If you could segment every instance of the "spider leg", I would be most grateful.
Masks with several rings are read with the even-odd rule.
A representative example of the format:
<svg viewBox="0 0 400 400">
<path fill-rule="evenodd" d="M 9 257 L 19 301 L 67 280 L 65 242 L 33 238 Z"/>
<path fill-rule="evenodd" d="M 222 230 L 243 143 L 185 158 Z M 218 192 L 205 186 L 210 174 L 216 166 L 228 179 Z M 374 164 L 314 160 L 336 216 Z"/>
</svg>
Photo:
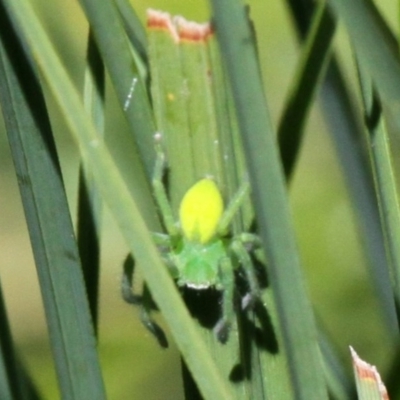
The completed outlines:
<svg viewBox="0 0 400 400">
<path fill-rule="evenodd" d="M 163 178 L 165 170 L 166 159 L 165 154 L 162 150 L 160 144 L 156 143 L 156 161 L 152 180 L 152 184 L 155 198 L 162 217 L 163 222 L 167 231 L 170 236 L 175 237 L 179 234 L 178 230 L 173 213 L 171 205 L 169 201 L 165 187 L 163 182 Z"/>
<path fill-rule="evenodd" d="M 218 225 L 217 231 L 220 236 L 224 236 L 227 233 L 229 226 L 239 209 L 244 203 L 250 191 L 250 185 L 249 180 L 245 179 L 227 206 L 222 216 Z"/>
<path fill-rule="evenodd" d="M 168 342 L 165 334 L 158 324 L 150 318 L 150 309 L 155 306 L 151 298 L 151 295 L 146 286 L 145 287 L 142 295 L 135 294 L 132 289 L 134 268 L 134 259 L 130 253 L 124 261 L 121 285 L 121 291 L 122 297 L 128 304 L 138 305 L 140 309 L 140 319 L 143 325 L 154 335 L 161 347 L 166 348 L 168 347 Z"/>
<path fill-rule="evenodd" d="M 234 290 L 235 286 L 234 277 L 233 266 L 229 257 L 223 257 L 220 263 L 220 269 L 221 287 L 223 288 L 222 309 L 222 315 L 220 319 L 217 323 L 214 328 L 214 332 L 221 343 L 225 343 L 228 339 L 230 326 L 232 321 L 234 317 Z"/>
<path fill-rule="evenodd" d="M 172 245 L 170 236 L 168 234 L 160 233 L 156 233 L 152 232 L 153 241 L 157 247 L 161 254 L 166 253 L 170 250 Z"/>
<path fill-rule="evenodd" d="M 247 250 L 249 252 L 253 253 L 257 260 L 266 266 L 267 262 L 262 246 L 261 238 L 257 235 L 253 233 L 241 233 L 238 237 L 238 238 L 243 244 Z"/>
<path fill-rule="evenodd" d="M 254 265 L 247 249 L 241 237 L 239 236 L 233 240 L 231 245 L 231 249 L 237 258 L 246 276 L 247 281 L 249 286 L 249 292 L 242 300 L 241 306 L 243 310 L 253 306 L 255 302 L 260 296 L 260 289 Z"/>
</svg>

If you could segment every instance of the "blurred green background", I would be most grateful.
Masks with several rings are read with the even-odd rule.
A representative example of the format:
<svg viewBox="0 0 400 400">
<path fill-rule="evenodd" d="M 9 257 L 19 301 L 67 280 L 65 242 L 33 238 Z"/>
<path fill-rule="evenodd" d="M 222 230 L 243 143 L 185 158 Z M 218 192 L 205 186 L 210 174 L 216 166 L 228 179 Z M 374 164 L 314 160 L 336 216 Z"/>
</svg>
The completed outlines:
<svg viewBox="0 0 400 400">
<path fill-rule="evenodd" d="M 310 294 L 317 310 L 349 368 L 348 346 L 352 345 L 362 357 L 384 371 L 391 349 L 382 327 L 382 320 L 366 270 L 366 264 L 340 166 L 318 107 L 314 107 L 308 124 L 299 162 L 290 189 L 290 197 L 300 250 Z M 119 284 L 122 262 L 127 252 L 127 248 L 110 216 L 105 209 L 102 236 L 102 266 L 99 347 L 107 390 L 110 399 L 182 399 L 179 356 L 174 348 L 162 351 L 138 321 L 138 313 L 120 299 Z M 26 226 L 3 123 L 0 118 L 0 276 L 13 333 L 19 353 L 27 365 L 45 399 L 59 398 L 49 347 L 41 299 Z M 285 2 L 274 0 L 254 0 L 249 2 L 258 37 L 258 44 L 266 89 L 273 120 L 277 123 L 285 96 L 299 56 L 299 49 Z M 87 30 L 86 21 L 77 2 L 35 0 L 36 9 L 41 16 L 55 45 L 78 87 L 82 89 Z M 61 118 L 48 96 L 53 126 L 59 151 L 72 214 L 74 217 L 77 194 L 78 155 Z M 208 2 L 199 0 L 173 1 L 137 1 L 133 4 L 142 21 L 147 7 L 162 9 L 198 21 L 209 19 Z M 107 134 L 118 141 L 118 134 L 126 129 L 124 118 L 117 105 L 112 90 L 108 85 Z M 345 33 L 340 30 L 336 42 L 340 57 L 345 65 L 349 81 L 354 81 L 355 77 Z M 395 28 L 397 12 L 395 1 L 379 1 L 379 6 L 391 26 Z"/>
</svg>

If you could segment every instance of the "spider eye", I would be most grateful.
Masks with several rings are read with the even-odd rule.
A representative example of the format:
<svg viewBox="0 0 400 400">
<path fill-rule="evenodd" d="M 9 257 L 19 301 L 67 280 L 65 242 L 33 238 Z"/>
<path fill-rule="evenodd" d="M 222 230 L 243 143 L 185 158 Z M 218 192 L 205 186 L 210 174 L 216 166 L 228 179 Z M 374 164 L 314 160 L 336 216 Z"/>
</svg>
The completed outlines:
<svg viewBox="0 0 400 400">
<path fill-rule="evenodd" d="M 196 241 L 204 244 L 208 242 L 216 232 L 217 226 L 223 211 L 223 202 L 221 194 L 215 182 L 210 179 L 202 179 L 193 185 L 186 193 L 181 201 L 179 213 L 182 230 L 186 238 L 192 241 Z"/>
</svg>

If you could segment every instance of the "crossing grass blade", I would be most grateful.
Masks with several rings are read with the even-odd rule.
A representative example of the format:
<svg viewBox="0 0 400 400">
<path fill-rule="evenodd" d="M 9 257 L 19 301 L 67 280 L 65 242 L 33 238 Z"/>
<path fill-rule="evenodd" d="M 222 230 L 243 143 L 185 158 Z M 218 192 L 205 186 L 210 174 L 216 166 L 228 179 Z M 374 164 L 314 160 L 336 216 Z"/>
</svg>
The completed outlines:
<svg viewBox="0 0 400 400">
<path fill-rule="evenodd" d="M 399 305 L 400 295 L 400 217 L 398 193 L 396 188 L 395 169 L 390 143 L 389 134 L 387 130 L 385 116 L 380 102 L 379 95 L 375 92 L 369 75 L 363 67 L 359 64 L 359 76 L 368 130 L 369 131 L 368 142 L 371 156 L 377 195 L 381 214 L 381 218 L 391 270 L 390 275 L 392 278 L 392 288 L 388 287 L 387 290 L 393 293 L 395 299 L 395 303 Z"/>
<path fill-rule="evenodd" d="M 1 327 L 0 334 L 0 392 L 4 400 L 11 400 L 15 398 L 21 398 L 21 389 L 19 372 L 17 368 L 17 360 L 14 347 L 6 311 L 4 301 L 1 285 L 0 286 L 0 323 Z"/>
<path fill-rule="evenodd" d="M 309 32 L 308 37 L 303 46 L 303 52 L 295 78 L 286 101 L 284 102 L 285 108 L 281 117 L 278 129 L 278 137 L 282 161 L 285 173 L 288 179 L 291 177 L 299 151 L 305 123 L 315 95 L 325 74 L 330 59 L 331 47 L 336 27 L 336 22 L 329 9 L 327 3 L 321 2 L 315 11 L 312 25 Z"/>
<path fill-rule="evenodd" d="M 277 353 L 277 349 L 283 347 L 281 331 L 279 327 L 276 307 L 271 288 L 266 284 L 264 275 L 260 272 L 260 285 L 262 289 L 262 305 L 256 306 L 252 313 L 238 313 L 238 323 L 240 334 L 241 362 L 240 366 L 242 375 L 249 377 L 246 387 L 247 398 L 267 399 L 277 397 L 281 399 L 292 399 L 293 393 L 289 381 L 287 358 L 284 351 Z M 209 43 L 209 51 L 212 64 L 212 77 L 214 84 L 213 101 L 217 116 L 220 147 L 223 151 L 223 170 L 226 192 L 233 196 L 239 185 L 249 176 L 245 164 L 242 141 L 240 136 L 237 118 L 234 107 L 232 93 L 222 61 L 217 41 L 214 34 Z M 242 209 L 240 215 L 233 222 L 233 230 L 235 234 L 254 230 L 254 211 L 250 200 Z M 239 372 L 238 368 L 235 372 Z"/>
<path fill-rule="evenodd" d="M 332 340 L 321 328 L 322 322 L 319 325 L 319 342 L 324 362 L 325 373 L 330 396 L 335 399 L 342 399 L 342 400 L 354 398 L 355 390 L 354 382 L 346 369 L 344 364 L 341 358 L 338 354 L 338 349 L 332 344 Z"/>
<path fill-rule="evenodd" d="M 180 61 L 180 48 L 177 44 L 174 36 L 163 27 L 159 29 L 151 29 L 151 10 L 148 10 L 148 19 L 149 66 L 151 73 L 151 90 L 156 126 L 162 135 L 162 145 L 168 159 L 168 164 L 186 166 L 182 168 L 170 168 L 169 177 L 170 197 L 172 206 L 176 216 L 180 201 L 186 191 L 194 182 L 193 150 L 190 145 L 190 128 L 186 108 L 186 100 L 179 93 L 185 92 L 182 68 Z M 161 65 L 158 60 L 163 60 Z"/>
<path fill-rule="evenodd" d="M 95 329 L 97 332 L 98 316 L 99 284 L 100 264 L 100 238 L 101 200 L 90 173 L 90 169 L 81 163 L 79 176 L 78 205 L 78 218 L 77 233 L 79 252 L 83 270 L 92 318 Z M 103 64 L 92 34 L 89 32 L 88 40 L 87 59 L 87 63 L 85 72 L 84 93 L 84 101 L 85 107 L 93 120 L 98 132 L 104 133 L 104 108 L 105 74 Z"/>
<path fill-rule="evenodd" d="M 9 140 L 19 184 L 38 274 L 43 299 L 60 390 L 64 398 L 75 399 L 84 398 L 89 392 L 94 398 L 105 399 L 105 395 L 90 315 L 78 253 L 66 198 L 63 186 L 59 164 L 42 93 L 38 83 L 37 76 L 31 66 L 29 58 L 25 55 L 9 21 L 3 8 L 0 13 L 2 22 L 2 34 L 0 70 L 0 98 Z"/>
<path fill-rule="evenodd" d="M 155 160 L 154 143 L 153 137 L 155 133 L 154 121 L 145 80 L 145 72 L 139 56 L 135 57 L 116 6 L 113 1 L 107 0 L 100 3 L 94 0 L 82 0 L 80 3 L 90 24 L 91 29 L 106 69 L 109 74 L 121 108 L 128 123 L 133 137 L 123 139 L 119 138 L 119 142 L 126 140 L 130 145 L 123 146 L 119 155 L 117 164 L 124 174 L 124 178 L 130 184 L 132 177 L 123 169 L 129 162 L 129 171 L 134 171 L 134 178 L 138 189 L 140 186 L 140 195 L 138 199 L 142 213 L 146 216 L 147 223 L 154 230 L 160 229 L 159 220 L 155 218 L 156 212 L 151 190 L 149 183 L 152 175 Z M 110 142 L 117 137 L 118 132 L 111 132 L 107 137 Z M 130 15 L 124 15 L 125 20 Z M 122 8 L 119 12 L 126 12 Z"/>
<path fill-rule="evenodd" d="M 277 313 L 282 331 L 284 344 L 288 358 L 292 388 L 297 399 L 327 398 L 327 391 L 322 371 L 320 353 L 316 340 L 316 331 L 314 318 L 304 285 L 292 227 L 290 221 L 285 182 L 266 102 L 251 28 L 246 11 L 241 1 L 216 0 L 211 2 L 218 40 L 231 84 L 253 190 L 253 196 L 259 227 L 269 262 L 268 271 L 277 307 Z"/>
<path fill-rule="evenodd" d="M 362 242 L 366 253 L 367 265 L 376 293 L 381 305 L 382 312 L 388 331 L 393 338 L 398 333 L 398 326 L 394 301 L 390 289 L 390 279 L 388 271 L 388 264 L 376 197 L 374 190 L 372 172 L 370 166 L 365 137 L 362 125 L 362 116 L 355 106 L 354 96 L 343 73 L 337 57 L 333 53 L 321 90 L 321 101 L 325 118 L 338 155 L 356 216 Z M 300 36 L 304 35 L 308 28 L 308 22 L 313 6 L 308 0 L 301 4 L 309 4 L 302 11 L 298 1 L 287 0 L 294 17 Z"/>
<path fill-rule="evenodd" d="M 0 286 L 0 366 L 0 392 L 3 400 L 12 400 L 16 399 L 21 400 L 39 400 L 40 398 L 35 386 L 26 370 L 24 365 L 15 350 L 14 343 L 10 327 L 1 285 Z"/>
<path fill-rule="evenodd" d="M 134 167 L 137 174 L 144 174 L 149 180 L 152 175 L 155 157 L 153 137 L 155 132 L 154 121 L 143 73 L 132 54 L 132 50 L 116 6 L 112 1 L 82 0 L 80 2 L 90 24 L 105 65 L 115 89 L 120 105 L 124 112 L 133 133 L 139 154 L 141 163 Z M 146 180 L 142 188 L 147 198 L 147 204 L 152 204 L 151 192 Z M 123 9 L 125 15 L 124 20 L 129 17 Z"/>
<path fill-rule="evenodd" d="M 7 2 L 8 10 L 15 19 L 15 23 L 21 31 L 24 41 L 34 54 L 42 75 L 48 84 L 63 113 L 80 150 L 83 160 L 89 166 L 100 192 L 116 220 L 119 227 L 138 263 L 154 298 L 171 329 L 177 344 L 198 384 L 203 396 L 208 399 L 225 398 L 232 398 L 230 390 L 218 370 L 201 337 L 196 330 L 192 321 L 173 282 L 162 261 L 146 224 L 144 217 L 139 210 L 137 199 L 141 197 L 140 186 L 132 195 L 128 190 L 109 152 L 102 142 L 91 121 L 84 112 L 80 99 L 68 76 L 55 53 L 29 2 L 22 0 Z M 101 400 L 102 396 L 92 396 Z"/>
<path fill-rule="evenodd" d="M 121 16 L 123 20 L 125 30 L 130 41 L 132 45 L 133 50 L 138 54 L 144 64 L 148 67 L 148 63 L 147 46 L 148 46 L 146 33 L 142 23 L 141 22 L 135 11 L 127 0 L 115 0 L 115 3 Z"/>
<path fill-rule="evenodd" d="M 400 101 L 400 64 L 398 54 L 398 45 L 394 36 L 388 27 L 375 5 L 371 0 L 354 0 L 350 2 L 343 0 L 328 0 L 338 15 L 344 22 L 354 49 L 360 62 L 370 75 L 380 94 L 384 100 L 391 101 Z"/>
</svg>

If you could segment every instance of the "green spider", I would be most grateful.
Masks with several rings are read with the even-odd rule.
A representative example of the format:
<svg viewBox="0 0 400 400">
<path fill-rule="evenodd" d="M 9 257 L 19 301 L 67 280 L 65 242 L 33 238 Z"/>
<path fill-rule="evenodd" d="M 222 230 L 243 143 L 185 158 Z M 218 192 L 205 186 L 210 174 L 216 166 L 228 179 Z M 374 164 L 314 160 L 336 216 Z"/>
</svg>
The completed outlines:
<svg viewBox="0 0 400 400">
<path fill-rule="evenodd" d="M 154 194 L 167 234 L 153 233 L 154 239 L 168 268 L 179 287 L 188 287 L 194 290 L 202 290 L 212 288 L 222 292 L 222 304 L 221 317 L 215 326 L 214 331 L 219 341 L 223 343 L 227 340 L 230 326 L 234 316 L 234 300 L 235 280 L 234 271 L 239 267 L 244 271 L 249 291 L 242 299 L 241 306 L 243 310 L 251 307 L 259 297 L 260 290 L 254 266 L 249 252 L 253 251 L 257 258 L 263 262 L 260 239 L 252 233 L 243 233 L 236 236 L 229 235 L 230 224 L 249 193 L 250 187 L 246 180 L 225 208 L 220 190 L 213 179 L 207 178 L 201 179 L 186 192 L 179 206 L 179 222 L 175 218 L 162 180 L 165 168 L 165 157 L 163 152 L 159 149 L 152 183 Z M 150 317 L 148 311 L 152 304 L 151 297 L 146 287 L 142 295 L 136 295 L 132 291 L 133 259 L 130 255 L 125 262 L 122 283 L 122 296 L 125 301 L 132 304 L 141 305 L 141 321 L 156 337 L 163 348 L 168 346 L 164 332 Z"/>
</svg>

